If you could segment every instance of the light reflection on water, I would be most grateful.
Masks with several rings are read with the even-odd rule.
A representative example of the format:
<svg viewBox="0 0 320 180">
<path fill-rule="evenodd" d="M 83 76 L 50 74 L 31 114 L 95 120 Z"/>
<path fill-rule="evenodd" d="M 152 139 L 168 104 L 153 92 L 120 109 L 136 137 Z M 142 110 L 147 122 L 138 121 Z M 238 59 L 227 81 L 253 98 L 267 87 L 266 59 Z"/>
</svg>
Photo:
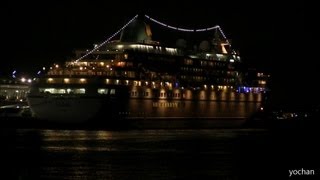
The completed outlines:
<svg viewBox="0 0 320 180">
<path fill-rule="evenodd" d="M 177 141 L 175 145 L 179 145 L 179 140 L 186 141 L 191 141 L 200 138 L 200 139 L 204 137 L 210 139 L 227 139 L 234 138 L 240 134 L 246 134 L 248 130 L 243 130 L 239 129 L 237 130 L 169 130 L 160 130 L 128 131 L 105 131 L 99 130 L 95 131 L 79 130 L 42 130 L 38 132 L 42 140 L 43 146 L 40 146 L 41 150 L 50 152 L 51 151 L 73 152 L 92 151 L 146 151 L 151 152 L 157 151 L 161 152 L 168 151 L 177 151 L 177 146 L 173 149 L 168 146 L 163 147 L 164 143 L 168 143 L 170 141 Z M 249 130 L 252 132 L 261 132 L 264 130 Z M 180 149 L 181 151 L 185 151 L 185 149 Z"/>
<path fill-rule="evenodd" d="M 210 178 L 217 179 L 237 179 L 239 174 L 236 168 L 238 166 L 239 154 L 238 150 L 242 151 L 241 146 L 246 144 L 241 143 L 241 137 L 255 137 L 260 140 L 264 140 L 269 131 L 260 129 L 256 130 L 250 129 L 221 129 L 199 130 L 141 130 L 119 131 L 87 130 L 21 130 L 15 130 L 16 146 L 11 148 L 16 150 L 12 155 L 15 157 L 14 170 L 19 179 L 35 179 L 39 178 L 50 179 L 191 179 L 205 179 Z"/>
</svg>

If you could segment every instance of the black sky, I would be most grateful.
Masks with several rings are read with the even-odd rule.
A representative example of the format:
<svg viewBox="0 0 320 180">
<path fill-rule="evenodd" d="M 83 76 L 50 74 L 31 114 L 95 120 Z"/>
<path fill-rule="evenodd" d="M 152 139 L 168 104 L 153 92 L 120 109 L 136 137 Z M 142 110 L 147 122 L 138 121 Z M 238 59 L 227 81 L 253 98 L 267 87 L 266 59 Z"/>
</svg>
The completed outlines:
<svg viewBox="0 0 320 180">
<path fill-rule="evenodd" d="M 305 58 L 304 37 L 304 4 L 291 2 L 290 4 L 279 5 L 277 1 L 261 1 L 254 3 L 212 1 L 208 2 L 195 1 L 191 2 L 155 1 L 136 1 L 132 2 L 114 1 L 95 1 L 91 0 L 55 1 L 51 0 L 42 2 L 32 0 L 28 1 L 11 1 L 3 2 L 0 8 L 1 22 L 1 28 L 2 52 L 0 73 L 10 72 L 15 68 L 19 71 L 36 73 L 39 68 L 57 61 L 62 62 L 72 55 L 72 50 L 80 48 L 91 48 L 93 44 L 107 38 L 137 13 L 145 13 L 160 20 L 176 26 L 190 28 L 212 26 L 218 24 L 222 27 L 228 37 L 232 39 L 234 48 L 239 49 L 243 60 L 255 66 L 266 70 L 273 74 L 273 89 L 276 99 L 280 102 L 295 101 L 305 103 L 313 97 L 305 91 L 305 87 L 311 85 L 315 72 L 314 60 Z"/>
</svg>

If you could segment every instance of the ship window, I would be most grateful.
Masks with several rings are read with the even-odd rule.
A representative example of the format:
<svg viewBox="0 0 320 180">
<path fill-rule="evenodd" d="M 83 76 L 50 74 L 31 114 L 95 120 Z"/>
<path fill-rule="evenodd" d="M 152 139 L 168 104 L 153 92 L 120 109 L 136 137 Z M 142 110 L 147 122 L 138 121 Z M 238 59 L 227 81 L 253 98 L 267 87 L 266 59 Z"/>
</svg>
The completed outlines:
<svg viewBox="0 0 320 180">
<path fill-rule="evenodd" d="M 64 89 L 60 89 L 50 88 L 50 91 L 49 92 L 55 94 L 65 94 L 66 92 L 66 90 Z M 44 91 L 47 92 L 48 92 L 48 90 L 48 89 Z"/>
<path fill-rule="evenodd" d="M 111 89 L 110 92 L 110 94 L 115 94 L 115 89 Z"/>
<path fill-rule="evenodd" d="M 137 86 L 138 82 L 136 81 L 134 81 L 134 86 Z"/>
<path fill-rule="evenodd" d="M 99 88 L 98 91 L 99 94 L 108 94 L 108 89 L 103 88 Z"/>
<path fill-rule="evenodd" d="M 70 89 L 67 89 L 67 93 L 69 94 L 74 92 Z"/>
<path fill-rule="evenodd" d="M 76 94 L 85 94 L 85 90 L 86 92 L 85 88 L 80 88 L 78 89 L 74 89 L 73 93 L 74 92 Z"/>
<path fill-rule="evenodd" d="M 192 65 L 193 64 L 193 60 L 191 59 L 185 59 L 184 62 L 186 65 Z"/>
</svg>

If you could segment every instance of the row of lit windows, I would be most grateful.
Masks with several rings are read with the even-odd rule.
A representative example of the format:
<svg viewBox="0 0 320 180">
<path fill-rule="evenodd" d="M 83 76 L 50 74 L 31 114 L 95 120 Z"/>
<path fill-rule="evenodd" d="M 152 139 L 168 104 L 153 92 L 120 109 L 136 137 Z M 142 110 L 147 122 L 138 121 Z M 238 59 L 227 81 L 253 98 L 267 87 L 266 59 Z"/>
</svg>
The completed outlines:
<svg viewBox="0 0 320 180">
<path fill-rule="evenodd" d="M 198 81 L 202 81 L 208 79 L 206 77 L 200 76 L 191 76 L 181 75 L 181 79 L 185 79 Z"/>
<path fill-rule="evenodd" d="M 143 96 L 147 96 L 145 97 L 149 96 L 149 92 L 148 91 L 142 92 L 140 92 L 140 93 L 136 91 L 132 91 L 131 94 L 132 97 Z"/>
<path fill-rule="evenodd" d="M 59 94 L 84 94 L 86 93 L 86 89 L 84 88 L 39 88 L 39 92 L 42 93 Z M 98 94 L 108 94 L 113 95 L 117 92 L 116 91 L 115 89 L 102 88 L 98 88 L 100 89 L 97 89 Z"/>
<path fill-rule="evenodd" d="M 189 76 L 183 75 L 182 74 L 181 79 L 187 80 L 202 81 L 207 80 L 207 77 L 199 76 Z M 226 83 L 235 82 L 235 79 L 233 78 L 215 78 L 215 81 L 218 82 L 224 82 Z"/>
<path fill-rule="evenodd" d="M 86 91 L 85 88 L 39 88 L 39 92 L 42 93 L 59 94 L 85 94 Z"/>
<path fill-rule="evenodd" d="M 154 93 L 154 97 L 173 97 L 177 98 L 181 97 L 181 93 L 176 93 L 168 92 L 170 93 L 163 92 L 159 92 L 161 93 Z M 148 97 L 150 93 L 148 91 L 140 92 L 135 91 L 131 91 L 131 96 L 134 97 Z"/>
<path fill-rule="evenodd" d="M 200 72 L 204 71 L 202 70 L 204 69 L 196 68 L 182 67 L 181 66 L 181 70 L 186 71 Z"/>
<path fill-rule="evenodd" d="M 100 88 L 97 90 L 99 94 L 104 94 L 104 95 L 108 94 L 113 95 L 116 93 L 116 90 L 114 89 L 102 88 Z"/>
<path fill-rule="evenodd" d="M 226 64 L 222 62 L 213 62 L 209 61 L 211 62 L 205 61 L 200 61 L 200 65 L 203 66 L 207 66 L 214 67 L 212 66 L 220 67 L 224 67 Z"/>
<path fill-rule="evenodd" d="M 231 75 L 236 75 L 239 73 L 232 71 L 228 71 L 218 70 L 214 70 L 216 71 L 211 71 L 210 74 L 213 75 L 221 75 L 219 74 L 224 75 L 224 74 Z M 182 72 L 183 71 L 192 72 L 203 72 L 203 69 L 197 68 L 181 67 Z"/>
<path fill-rule="evenodd" d="M 166 81 L 168 82 L 160 82 L 150 81 L 152 82 L 144 81 L 131 81 L 127 80 L 111 79 L 105 79 L 105 84 L 127 85 L 140 86 L 149 86 L 155 88 L 161 86 L 172 88 L 173 86 L 177 87 L 180 85 L 177 83 L 173 84 L 173 83 Z M 49 83 L 59 83 L 72 84 L 70 83 L 77 84 L 82 84 L 87 83 L 87 79 L 83 78 L 78 79 L 76 78 L 70 78 L 58 79 L 48 78 L 47 81 Z M 208 80 L 208 78 L 204 76 L 194 76 L 180 75 L 181 79 L 186 80 L 191 80 L 199 82 L 203 81 Z M 216 78 L 215 77 L 214 82 L 221 83 L 234 83 L 236 79 L 232 78 Z M 265 81 L 259 81 L 259 84 L 265 84 Z"/>
</svg>

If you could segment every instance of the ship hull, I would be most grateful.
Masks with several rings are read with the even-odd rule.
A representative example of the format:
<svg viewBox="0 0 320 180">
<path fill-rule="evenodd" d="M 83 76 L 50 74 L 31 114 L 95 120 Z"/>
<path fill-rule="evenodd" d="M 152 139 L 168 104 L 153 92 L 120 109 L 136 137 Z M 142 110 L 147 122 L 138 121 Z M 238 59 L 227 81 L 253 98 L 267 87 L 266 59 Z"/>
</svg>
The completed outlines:
<svg viewBox="0 0 320 180">
<path fill-rule="evenodd" d="M 83 123 L 112 124 L 125 125 L 134 124 L 138 126 L 155 127 L 182 127 L 186 125 L 194 126 L 202 125 L 208 127 L 218 126 L 225 127 L 237 126 L 244 123 L 246 119 L 259 109 L 261 105 L 261 101 L 239 101 L 235 99 L 231 101 L 229 100 L 195 100 L 169 99 L 124 98 L 93 96 L 90 97 L 86 96 L 79 97 L 75 96 L 64 97 L 60 96 L 56 97 L 44 96 L 29 96 L 28 99 L 31 109 L 36 118 L 47 121 L 61 123 Z"/>
<path fill-rule="evenodd" d="M 102 102 L 96 98 L 84 97 L 59 97 L 37 96 L 28 96 L 28 102 L 31 108 L 32 113 L 33 113 L 35 118 L 48 121 L 62 123 L 82 123 L 96 116 L 96 115 L 102 106 Z"/>
</svg>

